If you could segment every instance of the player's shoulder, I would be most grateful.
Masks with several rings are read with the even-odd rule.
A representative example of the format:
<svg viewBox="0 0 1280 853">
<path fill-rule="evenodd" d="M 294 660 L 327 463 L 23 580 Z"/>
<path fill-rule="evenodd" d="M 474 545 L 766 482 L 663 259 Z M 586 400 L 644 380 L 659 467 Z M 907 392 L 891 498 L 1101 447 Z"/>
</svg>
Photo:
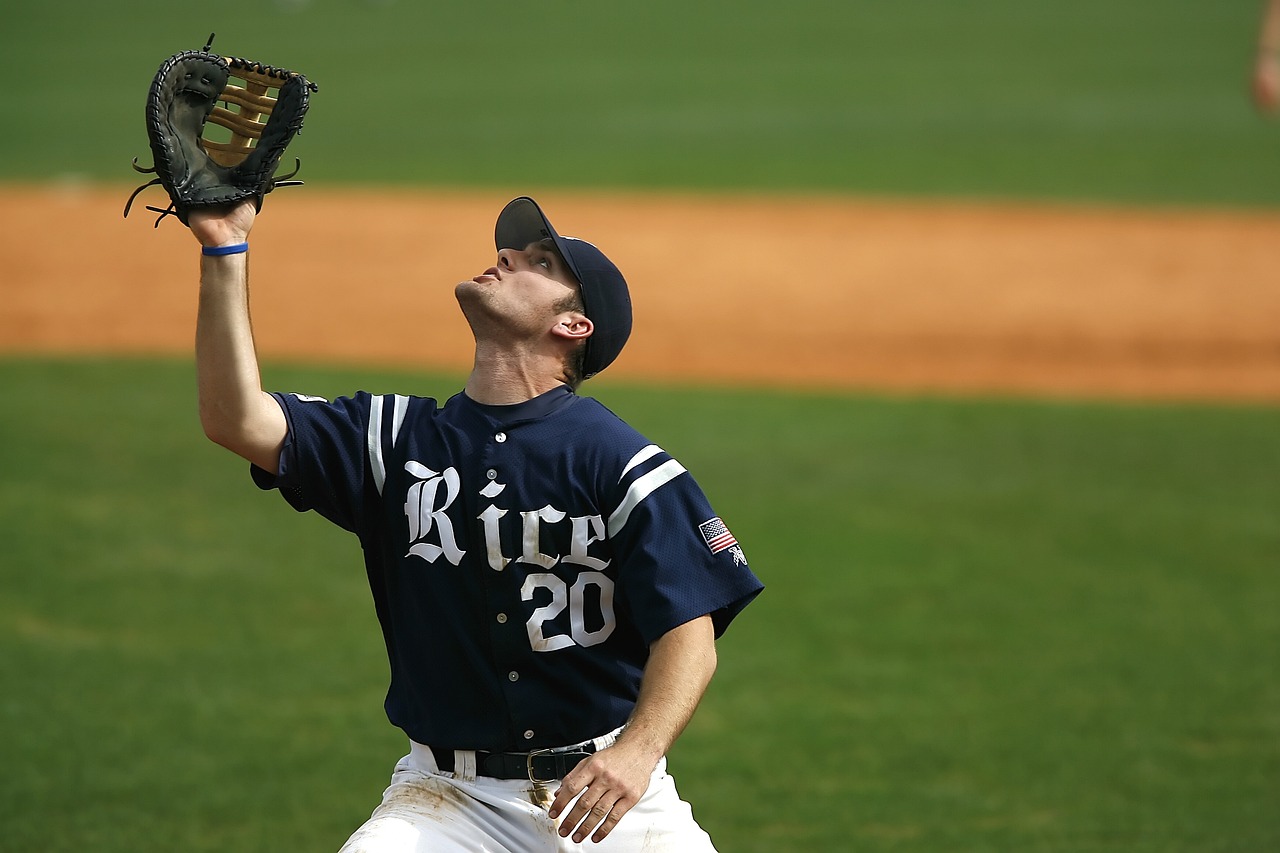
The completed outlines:
<svg viewBox="0 0 1280 853">
<path fill-rule="evenodd" d="M 600 475 L 615 488 L 625 491 L 634 488 L 637 482 L 653 487 L 660 481 L 665 483 L 687 473 L 686 469 L 668 451 L 608 407 L 593 398 L 580 398 L 574 408 L 584 409 L 584 421 L 589 422 L 590 429 L 579 431 L 572 440 L 577 452 L 587 459 Z"/>
<path fill-rule="evenodd" d="M 565 413 L 579 428 L 577 437 L 583 442 L 617 449 L 622 452 L 644 446 L 650 443 L 641 432 L 604 404 L 592 397 L 577 396 L 572 406 L 566 408 Z"/>
<path fill-rule="evenodd" d="M 439 410 L 439 403 L 435 398 L 377 392 L 364 390 L 360 390 L 341 396 L 331 397 L 299 392 L 273 392 L 273 396 L 290 407 L 305 406 L 324 406 L 334 409 L 363 414 L 367 417 L 376 416 L 375 413 L 387 408 L 406 412 L 411 411 L 431 414 Z"/>
<path fill-rule="evenodd" d="M 612 410 L 599 400 L 593 397 L 574 394 L 573 399 L 573 405 L 567 408 L 577 419 L 592 420 L 604 423 L 616 423 L 628 426 L 624 420 Z"/>
</svg>

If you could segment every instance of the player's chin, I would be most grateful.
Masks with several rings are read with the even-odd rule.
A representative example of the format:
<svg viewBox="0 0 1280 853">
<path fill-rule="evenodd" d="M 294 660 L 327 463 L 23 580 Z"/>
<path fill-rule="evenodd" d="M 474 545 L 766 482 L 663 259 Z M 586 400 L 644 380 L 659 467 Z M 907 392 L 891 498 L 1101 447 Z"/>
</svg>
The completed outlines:
<svg viewBox="0 0 1280 853">
<path fill-rule="evenodd" d="M 488 289 L 488 284 L 475 280 L 466 280 L 458 283 L 455 287 L 455 298 L 465 314 L 469 314 L 481 308 L 491 297 L 491 293 Z"/>
</svg>

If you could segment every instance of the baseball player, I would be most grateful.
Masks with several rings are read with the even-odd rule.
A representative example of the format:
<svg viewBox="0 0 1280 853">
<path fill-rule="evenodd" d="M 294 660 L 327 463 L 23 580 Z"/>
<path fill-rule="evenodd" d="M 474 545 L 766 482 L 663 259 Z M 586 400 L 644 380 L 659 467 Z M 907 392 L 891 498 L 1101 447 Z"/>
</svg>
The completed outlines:
<svg viewBox="0 0 1280 853">
<path fill-rule="evenodd" d="M 410 741 L 377 808 L 341 849 L 345 853 L 395 851 L 713 850 L 712 844 L 674 788 L 664 757 L 691 717 L 716 667 L 715 640 L 762 588 L 736 539 L 681 463 L 576 388 L 616 359 L 632 331 L 631 301 L 623 275 L 594 244 L 558 234 L 533 199 L 517 198 L 497 218 L 495 264 L 454 289 L 475 338 L 474 366 L 463 389 L 442 403 L 429 397 L 359 393 L 338 400 L 262 391 L 248 312 L 247 240 L 256 215 L 254 203 L 190 215 L 190 228 L 203 247 L 196 347 L 200 414 L 207 437 L 247 459 L 258 487 L 278 490 L 297 511 L 312 510 L 358 537 L 391 666 L 385 713 Z"/>
</svg>

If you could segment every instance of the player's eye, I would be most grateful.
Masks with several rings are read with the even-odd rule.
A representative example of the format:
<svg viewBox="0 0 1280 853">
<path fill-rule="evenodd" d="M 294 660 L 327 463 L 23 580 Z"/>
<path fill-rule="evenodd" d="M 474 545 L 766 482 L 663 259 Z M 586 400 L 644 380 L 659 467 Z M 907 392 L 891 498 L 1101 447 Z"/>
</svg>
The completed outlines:
<svg viewBox="0 0 1280 853">
<path fill-rule="evenodd" d="M 541 265 L 546 269 L 550 271 L 552 267 L 551 259 L 547 257 L 540 257 L 535 260 L 535 263 Z"/>
</svg>

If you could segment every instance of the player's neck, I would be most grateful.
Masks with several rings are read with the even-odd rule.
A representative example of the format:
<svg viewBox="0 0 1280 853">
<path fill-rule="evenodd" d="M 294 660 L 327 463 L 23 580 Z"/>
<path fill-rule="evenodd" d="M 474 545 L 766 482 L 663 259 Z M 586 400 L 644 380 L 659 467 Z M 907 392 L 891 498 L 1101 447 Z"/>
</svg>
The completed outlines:
<svg viewBox="0 0 1280 853">
<path fill-rule="evenodd" d="M 565 380 L 558 370 L 560 364 L 554 360 L 549 361 L 544 358 L 523 359 L 497 357 L 483 358 L 478 352 L 475 363 L 464 389 L 468 397 L 476 402 L 489 405 L 509 405 L 524 402 L 539 396 L 564 384 Z"/>
</svg>

